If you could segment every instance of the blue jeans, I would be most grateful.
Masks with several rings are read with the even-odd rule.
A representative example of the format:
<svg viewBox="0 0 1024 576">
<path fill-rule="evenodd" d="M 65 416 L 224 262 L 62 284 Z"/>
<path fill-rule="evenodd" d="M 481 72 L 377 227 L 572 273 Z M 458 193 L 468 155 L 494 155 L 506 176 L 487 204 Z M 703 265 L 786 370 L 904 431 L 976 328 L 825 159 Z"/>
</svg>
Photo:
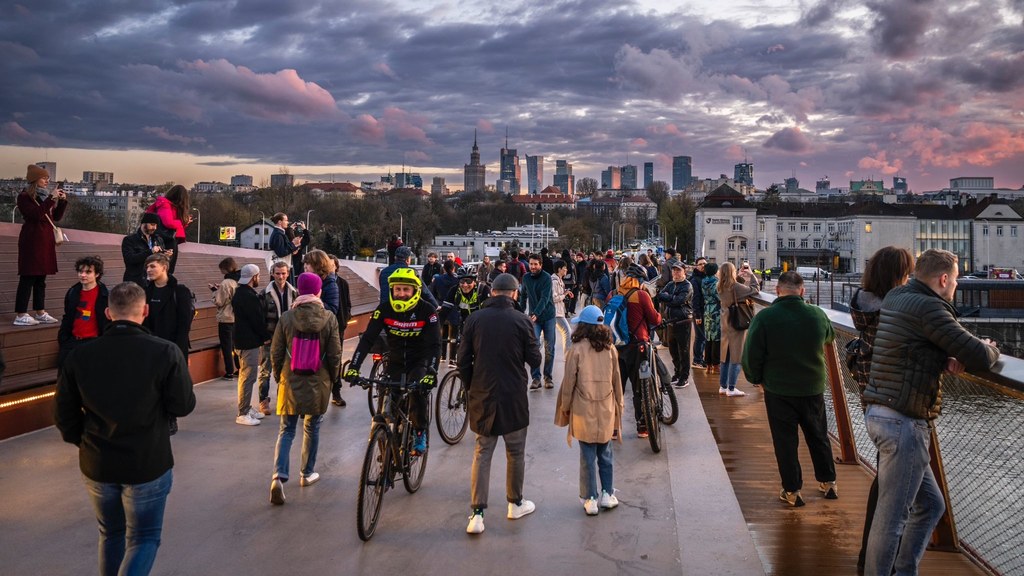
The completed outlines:
<svg viewBox="0 0 1024 576">
<path fill-rule="evenodd" d="M 291 446 L 294 438 L 299 415 L 281 415 L 281 422 L 279 434 L 275 450 L 275 471 L 273 477 L 287 483 L 289 476 L 289 460 Z M 301 475 L 305 477 L 313 473 L 315 468 L 318 447 L 319 427 L 323 419 L 323 415 L 303 415 L 304 433 L 301 454 Z"/>
<path fill-rule="evenodd" d="M 741 367 L 741 363 L 723 362 L 721 365 L 719 382 L 720 388 L 732 390 L 735 389 L 740 371 Z"/>
<path fill-rule="evenodd" d="M 614 495 L 613 478 L 613 454 L 610 441 L 602 444 L 584 442 L 580 441 L 580 463 L 579 486 L 581 499 L 599 498 L 601 490 Z M 600 477 L 600 490 L 597 484 Z"/>
<path fill-rule="evenodd" d="M 704 365 L 705 361 L 705 356 L 706 336 L 703 324 L 695 325 L 693 351 L 693 362 Z"/>
<path fill-rule="evenodd" d="M 99 572 L 101 576 L 133 576 L 150 574 L 160 544 L 165 506 L 172 484 L 172 470 L 152 481 L 140 484 L 124 484 L 96 482 L 83 476 L 99 525 Z"/>
<path fill-rule="evenodd" d="M 912 418 L 883 405 L 869 404 L 865 414 L 867 432 L 878 450 L 878 500 L 868 540 L 865 571 L 866 575 L 890 576 L 915 575 L 931 535 L 945 511 L 945 503 L 931 469 L 929 452 L 931 429 L 927 420 Z"/>
<path fill-rule="evenodd" d="M 543 374 L 546 379 L 551 379 L 553 375 L 554 352 L 555 342 L 555 318 L 553 317 L 547 321 L 534 323 L 534 332 L 540 346 L 541 340 L 541 336 L 543 332 L 543 347 L 544 355 Z M 541 371 L 539 367 L 531 369 L 531 377 L 538 380 L 541 376 Z"/>
</svg>

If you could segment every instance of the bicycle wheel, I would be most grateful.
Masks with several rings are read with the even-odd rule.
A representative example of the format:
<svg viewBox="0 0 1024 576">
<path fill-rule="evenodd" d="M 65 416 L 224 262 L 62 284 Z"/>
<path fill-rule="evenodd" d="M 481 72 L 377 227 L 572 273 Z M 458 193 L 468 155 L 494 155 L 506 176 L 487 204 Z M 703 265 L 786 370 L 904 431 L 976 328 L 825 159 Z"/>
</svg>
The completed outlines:
<svg viewBox="0 0 1024 576">
<path fill-rule="evenodd" d="M 373 535 L 379 520 L 383 497 L 389 482 L 391 456 L 389 452 L 389 438 L 384 426 L 374 426 L 368 444 L 362 468 L 361 480 L 358 491 L 357 514 L 357 526 L 359 538 L 364 541 L 368 541 Z"/>
<path fill-rule="evenodd" d="M 379 392 L 376 386 L 370 386 L 367 390 L 367 394 L 368 406 L 371 417 L 377 415 L 377 408 Z M 372 365 L 369 378 L 372 380 L 381 380 L 387 369 L 386 361 L 382 360 L 376 360 Z"/>
<path fill-rule="evenodd" d="M 429 426 L 424 429 L 428 450 L 422 454 L 416 455 L 412 455 L 412 450 L 415 436 L 411 426 L 406 426 L 406 430 L 403 432 L 404 440 L 402 455 L 403 479 L 403 483 L 407 492 L 414 493 L 419 489 L 422 483 L 429 452 Z"/>
<path fill-rule="evenodd" d="M 468 426 L 466 392 L 459 371 L 454 370 L 447 373 L 440 383 L 435 406 L 437 429 L 444 442 L 450 445 L 456 444 L 463 438 Z"/>
<path fill-rule="evenodd" d="M 677 421 L 679 413 L 678 401 L 674 389 L 669 382 L 665 382 L 658 378 L 658 385 L 661 394 L 660 401 L 661 406 L 660 415 L 660 421 L 666 425 L 672 425 Z"/>
<path fill-rule="evenodd" d="M 648 434 L 648 439 L 653 452 L 658 453 L 661 449 L 661 421 L 659 416 L 660 410 L 658 406 L 658 400 L 660 396 L 655 378 L 649 378 L 641 379 L 641 386 L 644 391 L 643 398 L 644 418 L 647 426 Z"/>
</svg>

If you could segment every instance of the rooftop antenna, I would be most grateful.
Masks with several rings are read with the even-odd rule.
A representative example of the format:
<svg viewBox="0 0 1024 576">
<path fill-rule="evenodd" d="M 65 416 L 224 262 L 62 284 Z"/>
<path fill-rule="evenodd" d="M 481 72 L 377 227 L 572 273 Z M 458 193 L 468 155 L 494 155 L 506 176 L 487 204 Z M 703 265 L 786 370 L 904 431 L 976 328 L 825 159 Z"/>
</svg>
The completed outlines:
<svg viewBox="0 0 1024 576">
<path fill-rule="evenodd" d="M 505 148 L 508 149 L 508 128 L 506 125 L 506 129 Z"/>
</svg>

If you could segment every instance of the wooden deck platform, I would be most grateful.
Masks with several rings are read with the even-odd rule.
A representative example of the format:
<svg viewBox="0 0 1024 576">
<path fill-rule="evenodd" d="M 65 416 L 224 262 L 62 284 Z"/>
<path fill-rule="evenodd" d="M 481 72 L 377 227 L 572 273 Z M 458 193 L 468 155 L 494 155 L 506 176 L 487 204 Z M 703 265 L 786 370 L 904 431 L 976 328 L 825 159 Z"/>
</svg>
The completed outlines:
<svg viewBox="0 0 1024 576">
<path fill-rule="evenodd" d="M 855 574 L 865 514 L 866 501 L 872 478 L 869 472 L 859 465 L 837 465 L 838 500 L 825 500 L 818 492 L 810 457 L 802 440 L 800 457 L 804 480 L 803 496 L 807 506 L 789 509 L 778 497 L 781 486 L 761 390 L 741 379 L 738 387 L 749 394 L 744 397 L 727 397 L 718 394 L 718 375 L 706 375 L 703 370 L 694 369 L 694 377 L 701 401 L 744 516 L 767 575 Z M 961 576 L 988 574 L 963 554 L 928 550 L 920 568 L 921 574 Z"/>
</svg>

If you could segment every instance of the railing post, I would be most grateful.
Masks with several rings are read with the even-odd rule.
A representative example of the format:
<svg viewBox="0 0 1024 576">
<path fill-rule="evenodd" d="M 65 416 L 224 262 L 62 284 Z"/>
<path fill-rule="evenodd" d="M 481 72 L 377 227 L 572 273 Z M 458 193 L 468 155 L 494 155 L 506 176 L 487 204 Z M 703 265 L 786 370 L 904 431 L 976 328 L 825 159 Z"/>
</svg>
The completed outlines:
<svg viewBox="0 0 1024 576">
<path fill-rule="evenodd" d="M 945 505 L 945 512 L 939 521 L 932 535 L 931 544 L 932 549 L 956 552 L 960 551 L 959 540 L 954 519 L 947 481 L 942 461 L 940 447 L 935 427 L 932 424 L 929 449 L 930 455 L 930 466 L 943 498 Z"/>
<path fill-rule="evenodd" d="M 857 450 L 852 428 L 841 372 L 838 361 L 838 353 L 835 341 L 824 345 L 824 353 L 829 376 L 829 382 L 834 405 L 840 454 L 836 459 L 839 464 L 858 464 Z"/>
</svg>

